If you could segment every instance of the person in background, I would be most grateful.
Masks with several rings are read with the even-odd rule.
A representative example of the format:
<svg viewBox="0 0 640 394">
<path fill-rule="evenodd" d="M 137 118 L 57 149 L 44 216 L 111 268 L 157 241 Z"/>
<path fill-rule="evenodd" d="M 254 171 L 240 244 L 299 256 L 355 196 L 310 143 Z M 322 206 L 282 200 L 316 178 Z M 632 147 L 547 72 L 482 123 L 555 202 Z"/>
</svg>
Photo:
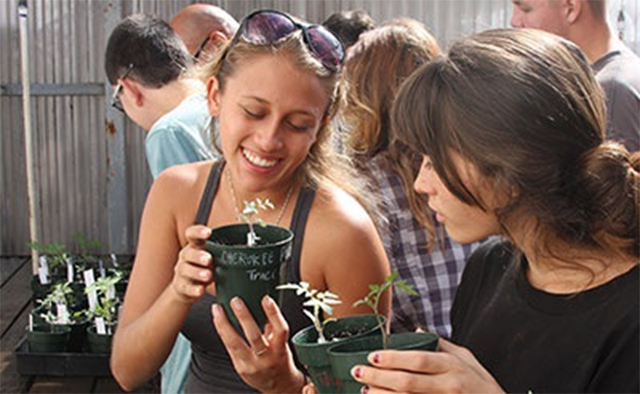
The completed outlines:
<svg viewBox="0 0 640 394">
<path fill-rule="evenodd" d="M 361 34 L 374 28 L 375 26 L 375 22 L 368 13 L 363 10 L 354 10 L 350 11 L 340 11 L 332 14 L 321 24 L 326 28 L 335 34 L 340 39 L 347 51 L 352 45 L 356 43 Z"/>
<path fill-rule="evenodd" d="M 420 22 L 409 19 L 398 19 L 362 34 L 356 44 L 349 50 L 343 73 L 344 101 L 340 117 L 351 131 L 346 137 L 346 147 L 360 171 L 372 182 L 373 189 L 381 195 L 383 215 L 386 219 L 381 229 L 382 238 L 392 269 L 397 269 L 400 278 L 414 284 L 420 297 L 412 297 L 403 292 L 394 293 L 391 326 L 394 332 L 411 331 L 420 328 L 446 336 L 451 334 L 449 311 L 466 261 L 476 244 L 462 245 L 455 243 L 444 233 L 442 225 L 435 221 L 426 196 L 417 194 L 413 188 L 413 180 L 420 167 L 421 157 L 396 138 L 391 122 L 391 110 L 395 96 L 401 84 L 414 70 L 442 53 L 434 38 Z"/>
<path fill-rule="evenodd" d="M 148 15 L 136 14 L 126 18 L 116 26 L 109 38 L 105 54 L 105 70 L 109 81 L 114 87 L 111 105 L 115 108 L 126 113 L 128 117 L 147 132 L 145 140 L 146 157 L 154 179 L 165 169 L 174 165 L 209 159 L 213 158 L 213 147 L 210 136 L 211 117 L 208 112 L 205 86 L 198 78 L 190 73 L 191 59 L 183 43 L 166 22 Z"/>
<path fill-rule="evenodd" d="M 401 139 L 423 155 L 423 163 L 414 185 L 417 191 L 429 195 L 429 204 L 452 239 L 467 244 L 497 233 L 504 238 L 489 241 L 474 252 L 466 266 L 452 309 L 452 342 L 441 337 L 438 352 L 403 351 L 375 351 L 367 357 L 373 366 L 355 366 L 351 374 L 366 386 L 367 393 L 394 392 L 505 392 L 562 393 L 595 392 L 637 393 L 640 389 L 640 269 L 640 152 L 630 154 L 622 144 L 604 140 L 606 125 L 604 96 L 582 51 L 576 45 L 555 35 L 531 29 L 507 29 L 484 32 L 454 43 L 448 53 L 418 70 L 404 82 L 394 105 L 393 124 Z"/>
<path fill-rule="evenodd" d="M 211 268 L 216 263 L 203 246 L 212 228 L 239 222 L 240 202 L 268 198 L 276 208 L 259 214 L 265 223 L 290 227 L 295 235 L 284 281 L 291 283 L 306 282 L 319 291 L 329 290 L 340 296 L 343 303 L 334 307 L 334 317 L 370 312 L 366 304 L 354 309 L 351 304 L 368 293 L 370 284 L 382 282 L 390 270 L 374 221 L 365 208 L 375 208 L 368 200 L 370 196 L 359 189 L 360 182 L 346 160 L 334 152 L 330 135 L 331 120 L 337 108 L 337 90 L 344 50 L 337 38 L 321 26 L 309 26 L 275 10 L 258 10 L 244 19 L 236 35 L 203 70 L 207 79 L 208 103 L 211 115 L 218 118 L 222 157 L 218 160 L 176 166 L 164 172 L 153 184 L 143 212 L 137 253 L 118 328 L 114 337 L 111 365 L 114 376 L 124 389 L 130 390 L 153 375 L 164 362 L 181 330 L 192 343 L 193 354 L 185 389 L 186 393 L 253 392 L 298 393 L 304 385 L 304 375 L 296 367 L 288 341 L 289 334 L 311 325 L 301 306 L 304 301 L 293 292 L 283 292 L 282 315 L 272 298 L 265 297 L 262 305 L 269 320 L 264 332 L 251 317 L 240 298 L 233 298 L 231 305 L 243 328 L 243 334 L 234 330 L 215 299 L 215 280 Z M 392 302 L 386 294 L 381 306 L 386 316 Z"/>
<path fill-rule="evenodd" d="M 631 51 L 612 31 L 607 19 L 607 0 L 514 0 L 511 24 L 515 27 L 536 28 L 561 36 L 577 44 L 585 53 L 596 75 L 598 81 L 604 89 L 607 101 L 607 138 L 621 142 L 632 152 L 640 150 L 640 57 Z"/>
<path fill-rule="evenodd" d="M 237 31 L 238 22 L 227 12 L 216 5 L 195 3 L 182 8 L 169 23 L 172 28 L 185 44 L 189 53 L 193 58 L 195 62 L 204 63 L 210 58 L 215 55 L 215 51 L 224 45 Z M 191 356 L 191 345 L 184 335 L 179 334 L 171 354 L 161 368 L 161 387 L 162 393 L 173 394 L 183 394 Z M 215 119 L 212 119 L 212 131 L 215 126 Z"/>
<path fill-rule="evenodd" d="M 214 5 L 197 3 L 186 6 L 177 13 L 169 24 L 183 41 L 192 57 L 197 61 L 204 57 L 210 57 L 228 40 L 233 36 L 238 28 L 238 23 L 230 14 L 220 7 Z"/>
<path fill-rule="evenodd" d="M 148 131 L 145 143 L 147 158 L 152 175 L 155 179 L 164 169 L 173 165 L 211 159 L 214 153 L 210 135 L 212 124 L 206 101 L 206 90 L 204 84 L 188 70 L 192 62 L 182 42 L 164 21 L 144 15 L 134 15 L 121 22 L 111 34 L 105 57 L 105 66 L 110 81 L 116 85 L 112 102 L 114 107 L 124 111 L 139 125 Z M 182 393 L 191 352 L 189 342 L 181 335 L 172 353 L 161 370 L 160 388 L 163 393 Z M 120 95 L 126 95 L 126 107 L 121 100 Z"/>
</svg>

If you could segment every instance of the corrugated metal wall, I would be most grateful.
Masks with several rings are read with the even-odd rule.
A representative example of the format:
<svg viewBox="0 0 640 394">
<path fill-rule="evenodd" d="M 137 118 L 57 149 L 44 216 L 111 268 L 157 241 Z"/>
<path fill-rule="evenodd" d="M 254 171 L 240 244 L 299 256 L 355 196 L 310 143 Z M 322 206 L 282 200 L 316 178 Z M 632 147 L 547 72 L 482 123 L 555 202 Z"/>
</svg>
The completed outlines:
<svg viewBox="0 0 640 394">
<path fill-rule="evenodd" d="M 140 215 L 151 180 L 144 155 L 144 132 L 121 116 L 105 109 L 105 95 L 112 90 L 104 86 L 103 53 L 110 29 L 123 16 L 137 12 L 154 14 L 168 20 L 181 8 L 196 1 L 182 0 L 29 0 L 30 72 L 33 98 L 32 111 L 35 155 L 34 159 L 35 175 L 38 180 L 40 238 L 42 242 L 72 243 L 74 234 L 80 232 L 103 243 L 105 252 L 134 253 Z M 0 154 L 0 170 L 1 178 L 0 255 L 26 254 L 29 231 L 22 105 L 19 93 L 20 63 L 17 0 L 0 1 Z M 424 22 L 443 46 L 458 37 L 490 28 L 509 26 L 511 0 L 399 0 L 395 1 L 369 0 L 201 0 L 223 7 L 238 19 L 255 8 L 276 8 L 298 15 L 311 22 L 320 23 L 332 12 L 347 9 L 365 9 L 378 21 L 400 16 L 409 16 Z M 639 0 L 613 0 L 611 9 L 614 17 L 623 4 L 626 18 L 625 39 L 636 52 L 640 51 Z"/>
</svg>

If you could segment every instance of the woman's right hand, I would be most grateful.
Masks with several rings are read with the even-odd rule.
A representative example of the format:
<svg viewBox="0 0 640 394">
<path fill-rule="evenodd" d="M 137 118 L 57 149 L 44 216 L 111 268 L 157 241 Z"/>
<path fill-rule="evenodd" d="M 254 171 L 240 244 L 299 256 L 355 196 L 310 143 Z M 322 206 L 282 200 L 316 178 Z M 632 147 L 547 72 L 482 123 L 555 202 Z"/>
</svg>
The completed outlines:
<svg viewBox="0 0 640 394">
<path fill-rule="evenodd" d="M 188 243 L 179 253 L 177 262 L 174 268 L 174 275 L 170 286 L 173 291 L 181 301 L 191 304 L 204 295 L 207 286 L 213 282 L 212 258 L 211 254 L 204 250 L 205 242 L 211 234 L 211 229 L 202 225 L 194 225 L 186 228 L 185 235 Z"/>
</svg>

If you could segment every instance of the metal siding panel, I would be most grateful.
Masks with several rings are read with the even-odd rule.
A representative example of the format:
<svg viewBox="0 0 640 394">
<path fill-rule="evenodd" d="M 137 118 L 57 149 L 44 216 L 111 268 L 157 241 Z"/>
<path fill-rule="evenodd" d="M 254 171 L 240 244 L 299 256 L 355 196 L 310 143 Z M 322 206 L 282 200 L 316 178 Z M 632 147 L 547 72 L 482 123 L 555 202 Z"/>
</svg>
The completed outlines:
<svg viewBox="0 0 640 394">
<path fill-rule="evenodd" d="M 105 128 L 104 97 L 57 96 L 33 98 L 33 123 L 34 143 L 38 153 L 35 158 L 36 173 L 40 180 L 42 241 L 72 243 L 74 233 L 79 232 L 108 245 L 107 179 L 108 175 L 107 138 Z M 29 0 L 30 72 L 33 83 L 103 83 L 105 78 L 103 68 L 103 53 L 108 32 L 103 31 L 105 1 L 43 0 Z M 258 8 L 275 8 L 290 12 L 314 23 L 321 23 L 330 13 L 345 9 L 365 9 L 379 24 L 388 19 L 401 16 L 413 17 L 425 23 L 444 48 L 458 36 L 497 27 L 508 27 L 512 6 L 510 0 L 400 0 L 396 1 L 364 0 L 207 0 L 224 8 L 239 20 L 249 12 Z M 0 231 L 0 254 L 27 253 L 25 244 L 28 240 L 28 212 L 26 196 L 22 104 L 19 97 L 0 97 L 0 153 L 2 200 Z M 141 214 L 152 179 L 147 166 L 144 149 L 144 132 L 127 120 L 123 127 L 125 141 L 124 145 L 126 194 L 126 218 L 122 230 L 126 232 L 127 252 L 133 253 Z M 0 43 L 3 55 L 0 61 L 0 83 L 20 83 L 20 60 L 19 45 L 17 22 L 17 0 L 0 1 Z M 121 16 L 137 12 L 153 13 L 169 21 L 182 8 L 194 0 L 108 0 L 122 6 Z M 640 51 L 639 2 L 626 0 L 624 4 L 627 18 L 624 41 L 636 52 Z M 616 19 L 621 0 L 613 0 L 610 14 L 614 17 L 612 25 L 617 32 Z"/>
</svg>

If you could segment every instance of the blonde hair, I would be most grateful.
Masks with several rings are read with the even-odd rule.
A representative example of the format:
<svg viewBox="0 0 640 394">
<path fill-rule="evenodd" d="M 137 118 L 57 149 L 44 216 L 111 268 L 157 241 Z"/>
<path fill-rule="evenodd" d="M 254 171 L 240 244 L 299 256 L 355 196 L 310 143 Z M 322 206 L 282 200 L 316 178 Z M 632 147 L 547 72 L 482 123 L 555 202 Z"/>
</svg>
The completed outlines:
<svg viewBox="0 0 640 394">
<path fill-rule="evenodd" d="M 364 166 L 367 159 L 382 153 L 389 165 L 401 178 L 403 189 L 415 218 L 428 233 L 428 247 L 433 244 L 435 237 L 432 216 L 425 196 L 417 194 L 413 188 L 413 180 L 420 166 L 421 156 L 396 139 L 391 123 L 391 111 L 393 102 L 402 82 L 417 68 L 442 53 L 435 39 L 420 22 L 405 18 L 395 20 L 361 35 L 359 40 L 350 50 L 343 75 L 344 87 L 342 98 L 344 103 L 341 115 L 351 129 L 346 144 L 349 151 L 359 165 Z"/>
<path fill-rule="evenodd" d="M 257 57 L 265 55 L 281 56 L 290 61 L 297 67 L 303 70 L 309 71 L 319 78 L 330 100 L 325 110 L 323 123 L 318 132 L 317 137 L 306 158 L 298 170 L 296 176 L 307 186 L 323 187 L 338 186 L 352 196 L 377 220 L 377 215 L 374 201 L 368 193 L 364 193 L 365 185 L 358 179 L 349 158 L 337 151 L 332 137 L 333 132 L 331 119 L 335 116 L 339 106 L 340 73 L 329 70 L 309 52 L 303 40 L 302 33 L 298 31 L 273 44 L 267 45 L 254 45 L 246 42 L 241 38 L 234 42 L 229 42 L 219 50 L 217 54 L 206 64 L 201 67 L 200 72 L 201 79 L 206 80 L 214 76 L 217 78 L 220 91 L 224 93 L 227 79 L 231 77 L 246 63 Z"/>
</svg>

